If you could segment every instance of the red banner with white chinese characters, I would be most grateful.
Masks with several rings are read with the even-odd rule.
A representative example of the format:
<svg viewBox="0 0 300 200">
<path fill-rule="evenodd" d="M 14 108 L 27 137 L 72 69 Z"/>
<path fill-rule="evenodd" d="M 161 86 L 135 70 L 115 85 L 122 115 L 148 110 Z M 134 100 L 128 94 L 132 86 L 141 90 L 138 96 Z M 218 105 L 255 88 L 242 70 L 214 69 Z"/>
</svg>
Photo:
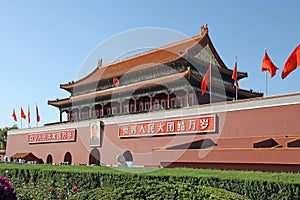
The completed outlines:
<svg viewBox="0 0 300 200">
<path fill-rule="evenodd" d="M 41 133 L 37 133 L 29 134 L 28 137 L 28 142 L 29 144 L 38 143 L 45 143 L 62 142 L 66 142 L 75 141 L 76 137 L 76 130 L 74 129 L 69 129 L 65 130 L 55 131 Z"/>
<path fill-rule="evenodd" d="M 119 137 L 127 137 L 150 136 L 154 136 L 174 134 L 202 133 L 209 132 L 216 132 L 216 115 L 210 115 L 208 116 L 203 116 L 187 118 L 182 118 L 166 120 L 158 121 L 147 121 L 138 123 L 126 124 L 119 126 Z"/>
</svg>

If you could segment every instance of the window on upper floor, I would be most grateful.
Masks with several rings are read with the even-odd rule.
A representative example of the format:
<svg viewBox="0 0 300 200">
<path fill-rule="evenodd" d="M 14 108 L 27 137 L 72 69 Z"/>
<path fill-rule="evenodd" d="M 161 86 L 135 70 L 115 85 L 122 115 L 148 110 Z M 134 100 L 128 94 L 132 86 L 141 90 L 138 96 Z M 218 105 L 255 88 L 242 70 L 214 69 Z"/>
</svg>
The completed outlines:
<svg viewBox="0 0 300 200">
<path fill-rule="evenodd" d="M 150 110 L 150 103 L 149 102 L 145 102 L 145 110 Z"/>
<path fill-rule="evenodd" d="M 189 96 L 189 105 L 194 105 L 195 104 L 194 100 L 195 102 L 195 97 L 193 93 L 190 93 Z"/>
<path fill-rule="evenodd" d="M 142 101 L 139 105 L 139 111 L 143 111 L 144 109 L 143 103 Z"/>
<path fill-rule="evenodd" d="M 172 98 L 170 99 L 171 107 L 175 107 L 176 105 L 176 98 Z"/>
<path fill-rule="evenodd" d="M 112 114 L 111 109 L 112 108 L 107 108 L 107 115 L 111 115 Z"/>
<path fill-rule="evenodd" d="M 115 115 L 117 114 L 117 108 L 116 107 L 112 107 L 112 114 Z"/>
<path fill-rule="evenodd" d="M 130 104 L 130 112 L 134 112 L 134 104 Z"/>
<path fill-rule="evenodd" d="M 159 99 L 156 99 L 154 102 L 154 109 L 159 109 L 160 105 L 159 103 Z"/>
<path fill-rule="evenodd" d="M 166 100 L 161 100 L 161 106 L 162 108 L 166 108 Z"/>
<path fill-rule="evenodd" d="M 123 113 L 128 113 L 129 109 L 129 105 L 124 105 L 123 108 Z"/>
</svg>

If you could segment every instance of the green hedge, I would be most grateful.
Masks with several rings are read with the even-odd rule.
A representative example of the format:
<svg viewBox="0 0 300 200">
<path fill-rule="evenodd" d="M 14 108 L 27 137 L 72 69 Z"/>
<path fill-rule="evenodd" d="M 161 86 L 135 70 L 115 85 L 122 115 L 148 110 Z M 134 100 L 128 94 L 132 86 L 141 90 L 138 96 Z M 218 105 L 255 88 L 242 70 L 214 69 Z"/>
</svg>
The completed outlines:
<svg viewBox="0 0 300 200">
<path fill-rule="evenodd" d="M 232 171 L 210 170 L 184 169 L 185 168 L 169 169 L 163 169 L 152 171 L 148 169 L 127 169 L 132 173 L 122 172 L 113 168 L 106 167 L 74 166 L 59 166 L 37 165 L 6 165 L 4 164 L 0 166 L 0 175 L 10 178 L 20 199 L 46 199 L 67 198 L 97 188 L 115 188 L 116 190 L 125 186 L 129 187 L 128 183 L 155 183 L 157 185 L 161 184 L 174 185 L 181 183 L 185 183 L 195 187 L 203 186 L 207 186 L 215 188 L 221 188 L 247 197 L 251 199 L 300 199 L 300 175 L 288 173 L 273 173 L 251 172 Z M 72 190 L 76 186 L 76 191 Z"/>
<path fill-rule="evenodd" d="M 155 181 L 147 181 L 145 182 L 136 182 L 122 185 L 122 186 L 117 188 L 109 187 L 97 188 L 74 196 L 69 200 L 76 200 L 109 199 L 115 200 L 138 199 L 156 200 L 163 199 L 182 199 L 207 200 L 211 199 L 220 200 L 244 200 L 248 198 L 222 189 L 201 186 L 197 186 L 187 183 L 178 183 L 172 184 L 164 182 L 159 183 Z"/>
</svg>

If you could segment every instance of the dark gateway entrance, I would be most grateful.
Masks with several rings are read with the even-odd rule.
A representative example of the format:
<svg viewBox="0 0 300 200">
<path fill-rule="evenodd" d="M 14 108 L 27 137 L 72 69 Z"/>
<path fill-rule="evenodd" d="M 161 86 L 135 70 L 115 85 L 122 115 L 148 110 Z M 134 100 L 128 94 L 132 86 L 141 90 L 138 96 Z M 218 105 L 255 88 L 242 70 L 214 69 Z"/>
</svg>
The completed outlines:
<svg viewBox="0 0 300 200">
<path fill-rule="evenodd" d="M 47 157 L 46 162 L 46 164 L 52 164 L 53 161 L 52 156 L 50 153 Z"/>
<path fill-rule="evenodd" d="M 72 157 L 70 153 L 71 152 L 67 152 L 64 157 L 64 162 L 68 164 L 66 165 L 71 165 L 72 163 Z"/>
<path fill-rule="evenodd" d="M 100 153 L 98 149 L 96 148 L 94 148 L 91 152 L 89 156 L 89 165 L 100 165 Z"/>
<path fill-rule="evenodd" d="M 128 167 L 132 167 L 133 165 L 133 157 L 131 152 L 127 150 L 127 151 L 124 152 L 123 155 L 125 159 L 125 161 Z"/>
</svg>

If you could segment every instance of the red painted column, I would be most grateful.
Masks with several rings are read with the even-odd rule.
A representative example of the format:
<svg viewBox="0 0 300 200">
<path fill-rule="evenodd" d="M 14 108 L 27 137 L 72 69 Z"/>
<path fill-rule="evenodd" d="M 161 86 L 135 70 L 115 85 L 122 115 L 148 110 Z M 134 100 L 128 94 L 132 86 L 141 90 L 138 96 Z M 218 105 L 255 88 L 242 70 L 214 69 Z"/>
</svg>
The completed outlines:
<svg viewBox="0 0 300 200">
<path fill-rule="evenodd" d="M 187 89 L 186 94 L 186 107 L 189 107 L 189 93 Z"/>
<path fill-rule="evenodd" d="M 98 114 L 97 117 L 100 117 L 101 115 L 101 109 L 99 105 L 98 105 L 96 109 L 97 109 Z"/>
<path fill-rule="evenodd" d="M 71 121 L 71 115 L 72 111 L 70 109 L 68 112 L 68 121 Z"/>
<path fill-rule="evenodd" d="M 168 93 L 167 96 L 167 108 L 170 108 L 170 93 Z"/>
<path fill-rule="evenodd" d="M 92 118 L 93 117 L 92 114 L 92 106 L 90 106 L 89 109 L 89 114 L 88 118 Z"/>
<path fill-rule="evenodd" d="M 82 119 L 81 118 L 81 108 L 78 108 L 78 120 Z"/>
<path fill-rule="evenodd" d="M 104 116 L 104 104 L 101 105 L 102 107 L 101 106 L 102 114 L 101 116 Z"/>
<path fill-rule="evenodd" d="M 62 122 L 62 110 L 60 108 L 60 122 Z"/>
<path fill-rule="evenodd" d="M 120 113 L 121 115 L 123 110 L 122 109 L 122 101 L 120 101 Z"/>
<path fill-rule="evenodd" d="M 138 111 L 137 110 L 137 101 L 138 100 L 134 99 L 134 112 Z"/>
<path fill-rule="evenodd" d="M 150 110 L 152 110 L 152 102 L 153 104 L 152 99 L 152 95 L 150 95 Z"/>
</svg>

